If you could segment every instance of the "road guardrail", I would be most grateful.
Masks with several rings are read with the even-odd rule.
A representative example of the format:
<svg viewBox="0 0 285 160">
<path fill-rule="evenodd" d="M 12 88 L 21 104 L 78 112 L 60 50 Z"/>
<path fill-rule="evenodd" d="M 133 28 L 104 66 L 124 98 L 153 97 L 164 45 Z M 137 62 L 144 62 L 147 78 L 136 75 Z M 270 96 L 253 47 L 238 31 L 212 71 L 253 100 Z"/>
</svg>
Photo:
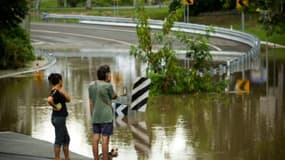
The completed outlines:
<svg viewBox="0 0 285 160">
<path fill-rule="evenodd" d="M 247 45 L 251 48 L 243 54 L 242 52 L 239 56 L 231 56 L 225 55 L 223 60 L 225 62 L 218 67 L 212 69 L 217 73 L 222 74 L 227 73 L 227 75 L 232 73 L 239 72 L 259 67 L 260 63 L 260 40 L 255 36 L 247 33 L 229 29 L 218 27 L 212 27 L 214 30 L 213 34 L 211 31 L 210 36 L 213 37 L 221 38 L 242 43 Z M 137 23 L 137 19 L 116 17 L 96 16 L 77 15 L 63 14 L 58 14 L 42 13 L 41 15 L 42 19 L 47 21 L 51 20 L 60 19 L 73 19 L 78 20 L 79 23 L 98 24 L 111 25 L 122 26 L 135 27 Z M 208 30 L 209 30 L 209 26 L 197 24 L 177 22 L 173 26 L 172 30 L 185 32 L 195 34 L 199 34 L 206 35 Z M 161 29 L 162 27 L 163 21 L 159 20 L 149 20 L 150 27 L 154 29 Z M 222 55 L 223 51 L 219 54 Z"/>
<path fill-rule="evenodd" d="M 46 63 L 44 65 L 40 66 L 36 66 L 32 68 L 22 71 L 17 71 L 7 74 L 0 75 L 0 80 L 1 78 L 14 77 L 19 75 L 26 74 L 36 72 L 43 70 L 44 70 L 50 67 L 56 63 L 56 60 L 55 56 L 54 56 L 50 53 L 44 51 L 44 52 L 39 51 L 41 52 L 36 51 L 37 55 L 42 56 L 46 58 Z"/>
</svg>

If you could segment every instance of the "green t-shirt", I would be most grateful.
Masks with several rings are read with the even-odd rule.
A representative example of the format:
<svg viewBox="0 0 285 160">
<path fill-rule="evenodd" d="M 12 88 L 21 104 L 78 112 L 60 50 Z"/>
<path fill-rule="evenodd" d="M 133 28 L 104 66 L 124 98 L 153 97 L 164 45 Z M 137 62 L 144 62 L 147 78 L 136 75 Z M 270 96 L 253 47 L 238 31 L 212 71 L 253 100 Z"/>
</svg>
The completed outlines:
<svg viewBox="0 0 285 160">
<path fill-rule="evenodd" d="M 95 81 L 91 82 L 88 89 L 89 91 L 89 99 L 93 101 L 93 111 L 92 122 L 95 123 L 108 123 L 112 122 L 113 118 L 112 106 L 111 101 L 114 96 L 114 91 L 112 86 L 111 83 L 109 83 L 102 81 Z"/>
</svg>

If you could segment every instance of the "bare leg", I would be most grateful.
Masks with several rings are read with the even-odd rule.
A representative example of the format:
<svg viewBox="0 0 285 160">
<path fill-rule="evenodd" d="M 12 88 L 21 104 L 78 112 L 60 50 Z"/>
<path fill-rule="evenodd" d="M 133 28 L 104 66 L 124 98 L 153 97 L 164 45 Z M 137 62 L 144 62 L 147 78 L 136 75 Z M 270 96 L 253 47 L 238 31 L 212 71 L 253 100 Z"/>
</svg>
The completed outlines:
<svg viewBox="0 0 285 160">
<path fill-rule="evenodd" d="M 65 160 L 70 160 L 69 150 L 69 146 L 68 145 L 64 145 L 63 147 L 63 151 L 65 156 Z"/>
<path fill-rule="evenodd" d="M 93 154 L 94 160 L 99 160 L 98 149 L 98 147 L 100 136 L 99 134 L 93 134 Z"/>
<path fill-rule="evenodd" d="M 54 152 L 55 160 L 60 160 L 60 147 L 58 146 L 54 146 Z"/>
<path fill-rule="evenodd" d="M 102 150 L 103 154 L 103 160 L 108 160 L 108 152 L 109 148 L 108 150 L 109 142 L 109 136 L 103 136 Z"/>
</svg>

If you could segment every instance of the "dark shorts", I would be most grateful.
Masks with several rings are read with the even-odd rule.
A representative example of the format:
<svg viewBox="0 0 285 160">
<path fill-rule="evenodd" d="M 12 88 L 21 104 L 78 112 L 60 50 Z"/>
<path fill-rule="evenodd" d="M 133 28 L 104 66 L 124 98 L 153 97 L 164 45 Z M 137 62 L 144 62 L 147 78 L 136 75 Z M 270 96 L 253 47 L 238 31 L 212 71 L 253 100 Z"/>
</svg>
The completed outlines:
<svg viewBox="0 0 285 160">
<path fill-rule="evenodd" d="M 113 123 L 99 123 L 97 124 L 93 124 L 93 133 L 96 134 L 102 134 L 104 136 L 109 136 L 113 134 Z"/>
<path fill-rule="evenodd" d="M 62 145 L 67 146 L 65 145 L 69 145 L 70 141 L 70 137 L 68 131 L 67 132 L 66 121 L 66 117 L 62 117 L 52 116 L 52 119 L 51 120 L 53 125 L 55 129 L 55 141 L 54 143 L 55 145 L 60 147 Z"/>
</svg>

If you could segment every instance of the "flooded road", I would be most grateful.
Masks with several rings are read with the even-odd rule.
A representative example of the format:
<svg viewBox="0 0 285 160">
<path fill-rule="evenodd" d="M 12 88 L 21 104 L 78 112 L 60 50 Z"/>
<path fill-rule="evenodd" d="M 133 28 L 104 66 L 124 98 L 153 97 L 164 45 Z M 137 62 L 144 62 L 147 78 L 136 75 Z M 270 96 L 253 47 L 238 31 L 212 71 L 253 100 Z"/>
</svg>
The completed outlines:
<svg viewBox="0 0 285 160">
<path fill-rule="evenodd" d="M 229 160 L 280 160 L 285 158 L 285 117 L 284 94 L 284 62 L 270 62 L 271 71 L 268 92 L 265 83 L 251 83 L 251 93 L 241 95 L 233 94 L 207 94 L 159 96 L 149 98 L 147 112 L 137 114 L 127 117 L 114 119 L 115 133 L 111 138 L 110 147 L 118 147 L 120 156 L 115 159 L 122 160 L 218 160 L 224 159 Z M 64 89 L 72 96 L 72 101 L 68 105 L 69 115 L 67 124 L 71 139 L 70 147 L 72 151 L 90 157 L 92 156 L 91 146 L 92 142 L 92 135 L 90 115 L 88 104 L 88 84 L 96 78 L 96 69 L 102 64 L 110 64 L 113 77 L 112 84 L 121 95 L 124 87 L 130 94 L 131 83 L 137 76 L 144 73 L 144 69 L 132 58 L 123 54 L 112 56 L 98 56 L 94 57 L 84 55 L 77 57 L 66 57 L 59 53 L 56 65 L 45 71 L 43 77 L 36 77 L 32 74 L 19 77 L 0 79 L 1 88 L 0 97 L 0 131 L 13 131 L 22 133 L 39 139 L 48 141 L 53 143 L 54 137 L 54 129 L 50 121 L 51 109 L 47 104 L 47 97 L 50 87 L 46 77 L 53 72 L 62 73 L 64 81 Z"/>
</svg>

